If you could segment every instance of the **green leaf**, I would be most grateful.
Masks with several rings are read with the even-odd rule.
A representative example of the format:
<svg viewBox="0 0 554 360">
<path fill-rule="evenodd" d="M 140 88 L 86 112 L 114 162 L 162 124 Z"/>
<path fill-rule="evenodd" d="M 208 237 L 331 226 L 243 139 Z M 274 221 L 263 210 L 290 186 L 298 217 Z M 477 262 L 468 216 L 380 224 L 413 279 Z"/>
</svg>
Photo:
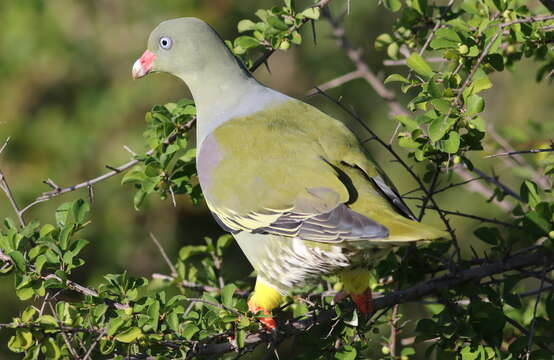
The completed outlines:
<svg viewBox="0 0 554 360">
<path fill-rule="evenodd" d="M 62 250 L 67 250 L 69 245 L 70 237 L 72 236 L 73 232 L 75 226 L 72 224 L 70 225 L 64 226 L 59 235 L 59 245 Z"/>
<path fill-rule="evenodd" d="M 413 70 L 419 74 L 427 78 L 433 77 L 434 73 L 432 69 L 426 61 L 417 53 L 413 53 L 408 57 L 407 61 L 407 65 Z"/>
<path fill-rule="evenodd" d="M 53 338 L 49 337 L 48 337 L 46 341 L 43 341 L 42 346 L 43 344 L 43 351 L 46 359 L 50 359 L 55 360 L 59 359 L 61 356 L 61 352 L 58 346 Z"/>
<path fill-rule="evenodd" d="M 334 358 L 338 360 L 355 360 L 357 356 L 357 352 L 355 348 L 349 345 L 345 345 L 336 352 Z"/>
<path fill-rule="evenodd" d="M 375 45 L 376 50 L 380 51 L 383 50 L 388 47 L 388 45 L 394 41 L 390 34 L 385 33 L 378 35 L 375 41 Z"/>
<path fill-rule="evenodd" d="M 224 286 L 224 287 L 221 291 L 221 298 L 222 304 L 228 307 L 232 307 L 233 303 L 233 295 L 237 288 L 237 286 L 231 283 Z"/>
<path fill-rule="evenodd" d="M 24 329 L 17 329 L 15 335 L 11 337 L 8 343 L 8 347 L 11 351 L 19 353 L 24 351 L 33 345 L 33 337 L 31 331 Z"/>
<path fill-rule="evenodd" d="M 48 235 L 56 229 L 53 225 L 49 224 L 44 224 L 46 225 L 43 225 L 39 232 L 39 235 L 41 238 L 46 236 Z"/>
<path fill-rule="evenodd" d="M 19 299 L 19 300 L 23 301 L 28 300 L 33 297 L 34 294 L 35 296 L 35 291 L 31 285 L 30 285 L 23 287 L 16 290 L 15 289 L 15 293 Z"/>
<path fill-rule="evenodd" d="M 431 103 L 436 110 L 443 114 L 447 114 L 451 109 L 451 102 L 447 100 L 440 98 L 436 99 L 431 99 Z"/>
<path fill-rule="evenodd" d="M 73 201 L 72 212 L 73 220 L 74 220 L 76 224 L 82 224 L 86 219 L 90 211 L 90 205 L 82 199 L 79 199 L 74 202 Z"/>
<path fill-rule="evenodd" d="M 445 119 L 442 117 L 438 117 L 437 119 L 433 120 L 429 127 L 429 136 L 431 141 L 435 142 L 443 138 L 445 134 L 449 131 L 456 121 L 456 118 L 451 118 Z"/>
<path fill-rule="evenodd" d="M 499 54 L 490 54 L 485 57 L 485 63 L 489 64 L 491 66 L 496 70 L 499 71 L 503 71 L 504 69 L 504 58 Z M 499 39 L 501 38 L 500 36 Z"/>
<path fill-rule="evenodd" d="M 43 315 L 39 317 L 38 321 L 41 325 L 48 326 L 58 327 L 59 325 L 56 319 L 51 315 Z"/>
<path fill-rule="evenodd" d="M 255 38 L 250 36 L 240 36 L 234 40 L 234 43 L 235 47 L 239 47 L 244 50 L 259 46 L 260 42 Z"/>
<path fill-rule="evenodd" d="M 132 327 L 120 333 L 115 336 L 115 340 L 125 343 L 130 343 L 143 336 L 143 334 L 141 330 L 137 327 Z"/>
<path fill-rule="evenodd" d="M 398 11 L 401 7 L 401 2 L 398 0 L 384 0 L 383 3 L 386 8 L 394 12 Z"/>
<path fill-rule="evenodd" d="M 138 211 L 146 197 L 147 193 L 145 191 L 139 190 L 135 195 L 133 199 L 133 201 L 134 209 Z"/>
<path fill-rule="evenodd" d="M 121 318 L 113 318 L 109 323 L 107 335 L 109 336 L 113 336 L 124 323 L 125 321 Z"/>
<path fill-rule="evenodd" d="M 434 76 L 429 82 L 428 85 L 428 90 L 430 95 L 435 98 L 440 98 L 443 96 L 444 92 L 444 86 L 440 83 L 436 81 Z"/>
<path fill-rule="evenodd" d="M 11 258 L 16 266 L 17 269 L 21 272 L 25 272 L 26 270 L 26 261 L 23 254 L 19 251 L 13 251 L 8 254 Z"/>
<path fill-rule="evenodd" d="M 149 324 L 154 332 L 158 330 L 158 326 L 160 314 L 160 302 L 156 300 L 153 304 L 150 305 L 148 310 L 148 314 L 150 318 Z"/>
<path fill-rule="evenodd" d="M 403 76 L 399 74 L 391 74 L 384 80 L 384 84 L 387 84 L 392 82 L 396 82 L 409 83 L 409 81 Z"/>
<path fill-rule="evenodd" d="M 394 59 L 398 59 L 398 56 L 400 48 L 399 44 L 397 42 L 393 42 L 387 46 L 387 54 L 390 58 Z"/>
<path fill-rule="evenodd" d="M 174 311 L 173 311 L 167 316 L 166 321 L 170 329 L 176 332 L 179 332 L 179 319 L 177 313 Z"/>
<path fill-rule="evenodd" d="M 400 137 L 398 142 L 399 144 L 399 146 L 410 149 L 415 149 L 419 148 L 420 144 L 408 136 L 404 136 Z"/>
<path fill-rule="evenodd" d="M 184 328 L 183 333 L 183 337 L 188 340 L 192 339 L 192 338 L 200 329 L 195 325 L 191 323 L 187 323 Z"/>
<path fill-rule="evenodd" d="M 411 3 L 412 8 L 416 10 L 419 14 L 424 15 L 426 14 L 428 7 L 427 0 L 413 0 Z"/>
<path fill-rule="evenodd" d="M 471 94 L 477 94 L 482 91 L 488 89 L 492 87 L 492 84 L 490 80 L 487 75 L 484 74 L 480 77 L 475 79 L 471 85 L 472 89 Z"/>
<path fill-rule="evenodd" d="M 320 9 L 317 7 L 311 7 L 301 12 L 301 16 L 302 15 L 305 17 L 315 20 L 319 19 L 320 15 Z"/>
<path fill-rule="evenodd" d="M 462 40 L 456 32 L 456 31 L 451 28 L 442 28 L 437 30 L 433 39 L 430 44 L 431 48 L 436 49 L 457 48 L 459 44 Z"/>
<path fill-rule="evenodd" d="M 70 202 L 63 204 L 57 208 L 55 212 L 55 216 L 56 222 L 58 226 L 65 226 L 67 220 L 73 204 Z"/>
<path fill-rule="evenodd" d="M 528 203 L 531 208 L 535 208 L 535 207 L 541 200 L 538 190 L 538 186 L 533 182 L 529 180 L 525 180 L 522 184 L 520 188 L 520 194 L 524 202 Z"/>
<path fill-rule="evenodd" d="M 135 166 L 135 167 L 124 175 L 121 181 L 121 185 L 123 185 L 129 183 L 138 183 L 142 182 L 145 178 L 146 177 L 143 168 L 139 166 Z"/>
<path fill-rule="evenodd" d="M 283 31 L 284 30 L 288 30 L 288 26 L 280 17 L 276 16 L 272 16 L 267 19 L 268 24 L 269 24 L 275 28 L 275 29 Z"/>
<path fill-rule="evenodd" d="M 28 307 L 28 308 L 24 310 L 21 316 L 21 320 L 24 322 L 27 322 L 32 321 L 33 317 L 39 312 L 34 308 L 32 307 Z"/>
<path fill-rule="evenodd" d="M 469 97 L 466 102 L 466 114 L 469 116 L 474 116 L 483 111 L 485 106 L 484 99 L 480 96 L 475 94 L 470 96 Z"/>
<path fill-rule="evenodd" d="M 443 142 L 443 151 L 452 154 L 456 153 L 458 151 L 460 144 L 460 136 L 457 132 L 453 131 L 452 131 L 448 134 L 448 138 Z"/>
<path fill-rule="evenodd" d="M 245 345 L 246 331 L 242 329 L 241 329 L 237 331 L 237 340 L 236 338 L 237 344 L 240 349 L 244 347 Z"/>
<path fill-rule="evenodd" d="M 407 115 L 398 115 L 394 118 L 398 121 L 403 125 L 404 125 L 407 130 L 411 132 L 414 130 L 419 128 L 419 126 L 418 122 Z"/>
<path fill-rule="evenodd" d="M 45 255 L 39 255 L 36 259 L 34 264 L 35 270 L 36 273 L 40 274 L 44 265 L 47 261 L 47 259 Z"/>
<path fill-rule="evenodd" d="M 246 19 L 240 20 L 237 26 L 238 32 L 242 32 L 254 30 L 256 29 L 256 23 L 253 22 L 253 21 Z"/>
</svg>

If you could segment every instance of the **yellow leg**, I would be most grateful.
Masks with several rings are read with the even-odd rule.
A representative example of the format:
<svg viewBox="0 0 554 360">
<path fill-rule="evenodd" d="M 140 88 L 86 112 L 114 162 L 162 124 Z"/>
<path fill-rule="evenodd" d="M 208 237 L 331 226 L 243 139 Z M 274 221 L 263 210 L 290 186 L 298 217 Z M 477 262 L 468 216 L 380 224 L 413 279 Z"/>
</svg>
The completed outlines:
<svg viewBox="0 0 554 360">
<path fill-rule="evenodd" d="M 248 302 L 249 310 L 255 313 L 262 312 L 265 316 L 259 318 L 260 322 L 269 330 L 274 330 L 277 325 L 271 314 L 271 310 L 279 306 L 283 299 L 281 293 L 263 281 L 258 278 L 255 286 L 254 293 Z"/>
<path fill-rule="evenodd" d="M 349 293 L 353 301 L 360 312 L 365 315 L 371 315 L 373 312 L 373 302 L 371 289 L 369 285 L 370 275 L 369 270 L 362 268 L 355 268 L 353 269 L 344 270 L 338 274 L 344 285 L 345 291 Z"/>
</svg>

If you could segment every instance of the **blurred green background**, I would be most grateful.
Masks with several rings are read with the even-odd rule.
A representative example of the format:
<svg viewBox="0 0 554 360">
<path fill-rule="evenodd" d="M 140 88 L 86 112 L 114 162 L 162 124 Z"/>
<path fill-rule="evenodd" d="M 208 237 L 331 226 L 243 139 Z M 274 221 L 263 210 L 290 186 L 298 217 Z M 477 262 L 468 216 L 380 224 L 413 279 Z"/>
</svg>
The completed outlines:
<svg viewBox="0 0 554 360">
<path fill-rule="evenodd" d="M 19 203 L 26 204 L 49 188 L 41 182 L 49 177 L 61 186 L 71 185 L 107 172 L 105 165 L 117 166 L 129 160 L 129 153 L 122 148 L 125 144 L 138 153 L 146 150 L 142 135 L 145 112 L 155 104 L 173 101 L 190 95 L 183 83 L 167 75 L 154 75 L 136 82 L 130 77 L 131 66 L 144 50 L 148 34 L 161 20 L 184 16 L 200 17 L 212 24 L 226 40 L 237 37 L 236 24 L 242 18 L 253 18 L 256 9 L 270 7 L 280 1 L 228 0 L 200 1 L 188 0 L 132 1 L 90 0 L 85 1 L 55 0 L 0 1 L 0 110 L 0 144 L 9 136 L 11 141 L 0 157 L 0 165 Z M 119 175 L 96 186 L 92 224 L 82 234 L 92 242 L 84 254 L 88 265 L 75 274 L 77 282 L 93 284 L 105 273 L 127 270 L 134 276 L 147 276 L 155 272 L 167 272 L 166 266 L 148 235 L 153 232 L 172 256 L 181 245 L 202 241 L 202 237 L 222 234 L 204 205 L 194 207 L 185 197 L 178 197 L 176 209 L 169 200 L 164 201 L 151 197 L 139 213 L 132 208 L 133 188 L 119 186 Z M 548 83 L 535 83 L 536 64 L 529 61 L 521 64 L 513 71 L 493 76 L 494 88 L 488 91 L 485 120 L 520 148 L 532 148 L 548 141 L 554 134 L 552 90 Z M 273 55 L 270 60 L 271 74 L 262 65 L 255 75 L 268 85 L 290 95 L 303 98 L 310 88 L 353 70 L 354 66 L 336 46 L 324 21 L 317 23 L 317 47 L 312 41 L 309 27 L 303 29 L 305 42 L 299 47 Z M 382 66 L 385 54 L 373 50 L 373 41 L 380 33 L 389 31 L 395 16 L 372 1 L 352 1 L 350 14 L 345 17 L 345 25 L 352 43 L 364 49 L 367 62 L 383 79 L 389 72 L 406 70 Z M 329 93 L 352 105 L 371 127 L 388 140 L 395 125 L 388 117 L 388 108 L 363 80 L 355 80 Z M 491 216 L 503 216 L 496 206 L 484 203 L 481 195 L 459 188 L 439 197 L 440 203 L 448 210 L 461 210 Z M 26 215 L 27 219 L 37 218 L 44 222 L 53 222 L 53 210 L 63 202 L 79 197 L 88 198 L 86 190 L 68 194 L 38 205 Z M 522 172 L 502 160 L 482 160 L 484 153 L 470 155 L 485 171 L 492 168 L 514 187 Z M 8 322 L 19 304 L 11 290 L 11 278 L 0 281 L 0 323 Z M 373 147 L 375 156 L 403 192 L 415 186 L 379 147 Z M 244 257 L 235 249 L 226 264 L 229 269 L 236 268 L 234 276 L 244 276 L 251 272 Z M 477 224 L 454 218 L 453 223 L 465 249 L 472 240 L 471 231 Z M 324 99 L 313 97 L 307 100 L 348 122 L 341 110 Z M 4 195 L 0 199 L 0 218 L 14 215 Z M 345 9 L 345 1 L 334 0 L 331 7 L 335 14 Z M 300 9 L 310 4 L 299 0 L 296 6 Z M 426 221 L 439 224 L 431 213 Z M 527 131 L 529 122 L 533 122 L 533 131 Z M 0 346 L 4 353 L 6 348 L 4 340 Z M 496 149 L 492 143 L 489 152 Z"/>
</svg>

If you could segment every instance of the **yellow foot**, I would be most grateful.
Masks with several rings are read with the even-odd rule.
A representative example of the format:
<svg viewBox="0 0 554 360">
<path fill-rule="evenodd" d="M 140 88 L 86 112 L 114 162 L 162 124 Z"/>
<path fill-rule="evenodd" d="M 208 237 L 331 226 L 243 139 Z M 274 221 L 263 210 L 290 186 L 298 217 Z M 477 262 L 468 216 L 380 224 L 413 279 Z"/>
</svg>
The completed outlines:
<svg viewBox="0 0 554 360">
<path fill-rule="evenodd" d="M 359 294 L 355 294 L 351 293 L 350 295 L 358 310 L 363 314 L 367 316 L 372 315 L 374 311 L 372 295 L 372 292 L 370 288 L 367 288 L 363 293 Z"/>
</svg>

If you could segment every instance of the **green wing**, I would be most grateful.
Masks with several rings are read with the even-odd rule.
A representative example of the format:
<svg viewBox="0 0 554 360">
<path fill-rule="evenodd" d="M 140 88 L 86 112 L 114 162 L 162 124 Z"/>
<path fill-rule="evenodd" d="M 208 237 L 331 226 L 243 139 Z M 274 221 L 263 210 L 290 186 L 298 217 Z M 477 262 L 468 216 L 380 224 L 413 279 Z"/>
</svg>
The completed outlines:
<svg viewBox="0 0 554 360">
<path fill-rule="evenodd" d="M 210 208 L 221 224 L 231 231 L 243 231 L 281 235 L 319 242 L 332 242 L 390 239 L 391 230 L 402 228 L 402 236 L 395 240 L 419 240 L 423 234 L 416 231 L 419 224 L 406 218 L 409 212 L 394 190 L 389 187 L 365 155 L 357 139 L 343 124 L 309 105 L 296 100 L 291 101 L 262 111 L 246 117 L 235 118 L 218 127 L 207 141 L 216 144 L 219 154 L 217 163 L 213 167 L 210 184 L 204 190 Z"/>
</svg>

